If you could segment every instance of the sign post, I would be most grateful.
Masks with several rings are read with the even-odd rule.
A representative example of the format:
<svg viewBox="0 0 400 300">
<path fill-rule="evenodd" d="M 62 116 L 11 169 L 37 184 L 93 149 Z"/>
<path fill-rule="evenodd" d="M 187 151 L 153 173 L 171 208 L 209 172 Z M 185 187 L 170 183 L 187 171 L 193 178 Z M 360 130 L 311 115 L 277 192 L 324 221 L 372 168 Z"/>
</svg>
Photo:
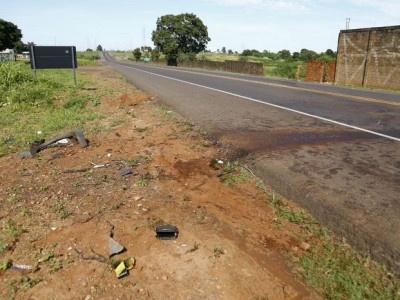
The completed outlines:
<svg viewBox="0 0 400 300">
<path fill-rule="evenodd" d="M 77 86 L 76 75 L 75 69 L 77 68 L 76 46 L 31 46 L 30 61 L 31 59 L 31 68 L 34 69 L 35 75 L 36 78 L 36 69 L 73 69 L 74 82 Z"/>
</svg>

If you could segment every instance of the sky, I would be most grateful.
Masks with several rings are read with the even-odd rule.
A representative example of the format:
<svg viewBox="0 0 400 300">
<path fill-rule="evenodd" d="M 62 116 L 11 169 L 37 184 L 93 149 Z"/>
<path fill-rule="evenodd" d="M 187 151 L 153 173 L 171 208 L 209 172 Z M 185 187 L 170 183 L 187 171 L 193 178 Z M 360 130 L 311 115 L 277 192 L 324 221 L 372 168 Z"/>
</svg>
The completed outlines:
<svg viewBox="0 0 400 300">
<path fill-rule="evenodd" d="M 224 48 L 241 53 L 245 49 L 276 52 L 285 49 L 294 52 L 305 48 L 319 53 L 331 49 L 336 51 L 339 32 L 346 28 L 346 19 L 350 18 L 349 29 L 400 25 L 400 0 L 219 0 L 172 1 L 160 0 L 145 1 L 125 0 L 0 0 L 0 18 L 13 23 L 23 32 L 22 42 L 32 42 L 40 46 L 76 46 L 78 50 L 95 49 L 99 45 L 108 50 L 131 50 L 145 45 L 152 47 L 151 34 L 156 27 L 157 18 L 167 14 L 193 13 L 202 20 L 207 27 L 210 40 L 206 48 L 213 51 Z"/>
</svg>

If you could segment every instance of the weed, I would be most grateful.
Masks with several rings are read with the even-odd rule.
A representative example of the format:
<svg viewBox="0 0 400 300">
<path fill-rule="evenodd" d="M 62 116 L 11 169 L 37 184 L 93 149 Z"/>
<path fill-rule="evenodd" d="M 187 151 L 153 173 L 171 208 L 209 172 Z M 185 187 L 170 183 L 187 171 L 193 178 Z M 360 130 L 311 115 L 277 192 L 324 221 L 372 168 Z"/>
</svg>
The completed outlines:
<svg viewBox="0 0 400 300">
<path fill-rule="evenodd" d="M 63 201 L 58 201 L 54 203 L 52 207 L 54 212 L 60 213 L 59 212 L 64 208 L 64 204 Z"/>
<path fill-rule="evenodd" d="M 183 197 L 183 201 L 191 201 L 192 200 L 190 196 L 186 194 L 184 194 Z"/>
<path fill-rule="evenodd" d="M 255 184 L 256 187 L 265 193 L 267 192 L 267 189 L 264 183 L 261 179 L 256 179 Z"/>
<path fill-rule="evenodd" d="M 20 198 L 21 197 L 17 194 L 12 194 L 11 196 L 10 194 L 9 200 L 8 198 L 9 202 L 14 203 L 18 202 Z"/>
<path fill-rule="evenodd" d="M 83 183 L 81 181 L 77 181 L 73 183 L 73 185 L 75 188 L 82 187 Z"/>
<path fill-rule="evenodd" d="M 149 128 L 147 127 L 142 128 L 138 127 L 134 129 L 136 130 L 134 131 L 136 131 L 140 133 L 147 132 L 149 131 Z"/>
<path fill-rule="evenodd" d="M 201 144 L 201 146 L 207 148 L 213 146 L 211 145 L 213 144 L 208 141 L 202 141 Z"/>
<path fill-rule="evenodd" d="M 137 166 L 143 164 L 147 164 L 151 162 L 152 160 L 152 158 L 151 157 L 139 155 L 139 156 L 136 157 L 132 159 L 126 161 L 127 164 L 131 166 Z"/>
<path fill-rule="evenodd" d="M 307 218 L 303 212 L 299 210 L 295 210 L 290 208 L 291 207 L 279 207 L 277 210 L 277 215 L 283 219 L 288 220 L 289 222 L 298 224 L 303 223 L 305 222 Z"/>
<path fill-rule="evenodd" d="M 116 204 L 112 205 L 110 209 L 113 210 L 117 210 L 122 206 L 124 205 L 124 201 L 123 200 L 119 200 Z"/>
<path fill-rule="evenodd" d="M 119 119 L 112 121 L 112 123 L 110 125 L 111 128 L 116 127 L 120 125 L 123 125 L 126 121 L 123 119 Z"/>
<path fill-rule="evenodd" d="M 148 181 L 144 175 L 141 175 L 137 182 L 139 186 L 144 187 L 148 187 L 149 184 Z"/>
<path fill-rule="evenodd" d="M 21 214 L 19 215 L 26 216 L 30 216 L 32 213 L 32 211 L 27 208 L 23 207 L 24 208 L 21 208 L 19 213 Z"/>
<path fill-rule="evenodd" d="M 90 171 L 86 171 L 83 175 L 84 178 L 88 179 L 92 178 L 92 172 Z"/>
<path fill-rule="evenodd" d="M 35 286 L 43 280 L 43 278 L 41 277 L 37 277 L 33 278 L 33 279 L 27 276 L 23 275 L 19 280 L 13 280 L 11 281 L 6 283 L 6 285 L 10 290 L 12 293 L 16 293 L 20 288 L 21 286 L 27 288 L 31 288 Z"/>
<path fill-rule="evenodd" d="M 60 211 L 59 216 L 60 219 L 63 220 L 69 217 L 72 213 L 72 212 L 68 210 L 64 210 L 64 209 Z"/>
<path fill-rule="evenodd" d="M 2 271 L 6 270 L 12 266 L 12 261 L 10 259 L 6 259 L 6 260 L 0 263 L 0 270 L 4 270 Z"/>
<path fill-rule="evenodd" d="M 22 233 L 26 232 L 25 228 L 20 224 L 15 224 L 14 222 L 10 221 L 6 224 L 6 232 L 8 236 L 14 239 L 18 238 Z"/>
<path fill-rule="evenodd" d="M 222 246 L 215 246 L 213 252 L 215 258 L 219 258 L 220 256 L 224 254 L 224 250 L 220 247 Z"/>
<path fill-rule="evenodd" d="M 267 200 L 269 200 L 268 204 L 270 205 L 274 205 L 279 206 L 282 204 L 282 197 L 280 195 L 273 192 L 269 194 L 269 199 Z"/>
<path fill-rule="evenodd" d="M 18 186 L 11 187 L 7 189 L 8 192 L 12 192 L 16 193 L 22 191 L 23 187 L 22 185 L 16 185 Z"/>
<path fill-rule="evenodd" d="M 61 260 L 56 257 L 52 257 L 49 261 L 49 263 L 48 265 L 50 273 L 53 273 L 61 269 L 62 269 L 63 265 Z"/>
<path fill-rule="evenodd" d="M 0 235 L 0 253 L 3 254 L 7 249 L 7 245 L 2 239 Z"/>
<path fill-rule="evenodd" d="M 49 188 L 48 186 L 42 186 L 40 187 L 39 187 L 38 191 L 41 192 L 47 191 Z"/>
<path fill-rule="evenodd" d="M 109 176 L 106 174 L 102 175 L 101 176 L 96 178 L 95 183 L 95 185 L 100 185 L 100 184 L 109 182 L 110 180 Z"/>
</svg>

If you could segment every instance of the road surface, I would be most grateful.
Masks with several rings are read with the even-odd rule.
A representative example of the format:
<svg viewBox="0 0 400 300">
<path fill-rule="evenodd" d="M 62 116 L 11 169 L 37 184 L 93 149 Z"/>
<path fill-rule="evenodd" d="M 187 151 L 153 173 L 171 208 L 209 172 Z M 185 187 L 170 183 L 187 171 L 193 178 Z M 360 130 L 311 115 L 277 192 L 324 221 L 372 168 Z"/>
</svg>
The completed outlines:
<svg viewBox="0 0 400 300">
<path fill-rule="evenodd" d="M 220 142 L 222 147 L 233 150 L 235 156 L 246 161 L 256 173 L 278 192 L 296 202 L 309 211 L 319 220 L 348 241 L 377 260 L 385 264 L 395 273 L 400 274 L 400 94 L 356 89 L 243 75 L 163 67 L 114 61 L 106 52 L 105 57 L 109 65 L 118 71 L 139 88 L 156 96 L 187 118 L 204 127 Z"/>
</svg>

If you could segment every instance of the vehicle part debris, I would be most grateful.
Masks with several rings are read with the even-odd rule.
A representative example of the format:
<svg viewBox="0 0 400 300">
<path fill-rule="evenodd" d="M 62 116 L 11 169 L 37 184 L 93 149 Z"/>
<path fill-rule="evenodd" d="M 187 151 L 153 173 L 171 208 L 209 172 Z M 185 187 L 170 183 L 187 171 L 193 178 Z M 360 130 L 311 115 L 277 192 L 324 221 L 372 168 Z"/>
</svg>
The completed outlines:
<svg viewBox="0 0 400 300">
<path fill-rule="evenodd" d="M 125 248 L 120 244 L 113 239 L 114 233 L 114 226 L 110 223 L 108 222 L 111 227 L 112 227 L 110 231 L 109 238 L 109 257 L 114 256 L 112 255 L 118 254 L 125 250 Z"/>
<path fill-rule="evenodd" d="M 111 237 L 109 239 L 109 255 L 110 257 L 116 254 L 118 254 L 122 252 L 125 248 L 120 244 L 117 242 Z"/>
<path fill-rule="evenodd" d="M 106 168 L 110 166 L 111 165 L 107 163 L 105 164 L 97 165 L 91 162 L 91 164 L 92 164 L 94 169 L 101 168 Z"/>
<path fill-rule="evenodd" d="M 82 253 L 83 252 L 75 248 L 72 249 L 83 259 L 81 260 L 94 260 L 105 263 L 107 262 L 107 259 L 103 256 L 97 253 L 90 247 L 90 250 L 96 255 L 86 255 Z"/>
<path fill-rule="evenodd" d="M 41 141 L 36 141 L 32 143 L 30 149 L 28 149 L 20 153 L 20 157 L 23 158 L 31 158 L 36 154 L 42 150 L 46 148 L 52 144 L 64 139 L 70 138 L 74 138 L 77 139 L 83 149 L 88 146 L 88 143 L 84 137 L 82 132 L 80 130 L 76 130 L 71 132 L 70 132 L 51 140 L 46 142 L 42 139 Z"/>
<path fill-rule="evenodd" d="M 10 268 L 10 270 L 21 271 L 25 273 L 27 273 L 36 272 L 39 268 L 37 266 L 27 265 L 12 265 Z"/>
<path fill-rule="evenodd" d="M 134 257 L 130 257 L 126 259 L 125 258 L 124 262 L 126 266 L 127 269 L 129 270 L 133 269 L 136 263 L 136 261 Z"/>
<path fill-rule="evenodd" d="M 93 168 L 82 168 L 78 169 L 67 169 L 62 172 L 64 173 L 72 173 L 85 172 L 90 170 Z"/>
<path fill-rule="evenodd" d="M 126 169 L 122 171 L 121 170 L 120 175 L 121 177 L 131 174 L 133 174 L 133 170 L 131 169 Z"/>
<path fill-rule="evenodd" d="M 122 261 L 115 270 L 115 271 L 117 278 L 121 278 L 127 275 L 128 275 L 128 271 L 124 262 L 125 261 Z"/>
<path fill-rule="evenodd" d="M 164 225 L 156 227 L 156 237 L 159 239 L 164 240 L 168 240 L 175 239 L 178 237 L 179 231 L 177 227 L 170 225 Z"/>
<path fill-rule="evenodd" d="M 6 138 L 4 141 L 5 144 L 6 142 L 6 144 L 15 142 L 15 138 L 11 137 L 10 138 Z"/>
</svg>

